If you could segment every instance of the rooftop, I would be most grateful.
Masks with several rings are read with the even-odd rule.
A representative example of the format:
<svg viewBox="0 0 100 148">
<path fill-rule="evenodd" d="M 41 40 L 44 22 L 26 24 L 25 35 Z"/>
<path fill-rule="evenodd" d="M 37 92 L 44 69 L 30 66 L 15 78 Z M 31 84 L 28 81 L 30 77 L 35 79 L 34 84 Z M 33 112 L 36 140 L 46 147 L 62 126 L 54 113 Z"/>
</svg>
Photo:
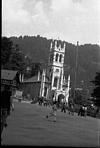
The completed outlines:
<svg viewBox="0 0 100 148">
<path fill-rule="evenodd" d="M 8 70 L 1 70 L 1 79 L 8 80 L 13 80 L 15 78 L 18 71 Z"/>
</svg>

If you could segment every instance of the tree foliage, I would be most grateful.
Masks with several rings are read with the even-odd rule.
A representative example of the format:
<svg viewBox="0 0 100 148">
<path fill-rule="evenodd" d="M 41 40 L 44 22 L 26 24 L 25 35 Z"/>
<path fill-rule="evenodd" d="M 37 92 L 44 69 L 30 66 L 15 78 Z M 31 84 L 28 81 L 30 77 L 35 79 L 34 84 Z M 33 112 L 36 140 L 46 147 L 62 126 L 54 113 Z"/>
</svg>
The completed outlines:
<svg viewBox="0 0 100 148">
<path fill-rule="evenodd" d="M 19 45 L 14 43 L 14 42 L 9 39 L 11 38 L 3 37 L 2 38 L 1 53 L 1 64 L 3 69 L 16 70 L 25 74 L 23 75 L 27 78 L 29 78 L 33 76 L 38 74 L 38 71 L 42 72 L 42 66 L 40 62 L 32 62 L 35 60 L 30 57 L 30 56 L 24 54 L 26 53 L 23 53 L 22 49 Z M 29 71 L 28 69 L 29 67 Z M 38 38 L 39 40 L 39 37 Z"/>
<path fill-rule="evenodd" d="M 15 45 L 15 46 L 10 57 L 10 59 L 8 64 L 9 66 L 8 67 L 13 70 L 23 71 L 21 72 L 23 72 L 25 68 L 25 57 L 21 50 L 19 49 L 18 45 Z"/>
<path fill-rule="evenodd" d="M 10 54 L 11 56 L 13 43 L 9 38 L 5 37 L 2 37 L 1 42 L 1 65 L 3 68 L 8 61 L 9 63 Z"/>
<path fill-rule="evenodd" d="M 84 96 L 83 90 L 79 91 L 78 89 L 76 92 L 75 90 L 75 94 L 74 103 L 80 105 L 88 105 L 88 101 L 86 95 Z"/>
<path fill-rule="evenodd" d="M 99 45 L 91 44 L 86 44 L 84 45 L 79 45 L 78 50 L 78 55 L 77 64 L 78 62 L 77 69 L 77 84 L 80 85 L 80 81 L 84 80 L 86 82 L 86 86 L 87 86 L 91 85 L 90 81 L 94 78 L 96 70 L 97 72 L 99 68 L 99 66 L 98 66 L 100 61 L 99 54 L 100 49 Z M 34 63 L 40 62 L 41 63 L 46 63 L 48 62 L 49 54 L 51 39 L 48 39 L 44 37 L 38 35 L 36 36 L 29 36 L 11 37 L 11 41 L 12 39 L 13 43 L 18 44 L 20 48 L 21 48 L 23 52 L 31 58 Z M 72 82 L 72 85 L 74 85 L 75 69 L 75 63 L 76 47 L 75 45 L 67 42 L 66 41 L 65 59 L 64 63 L 65 65 L 64 69 L 66 69 L 65 74 L 65 75 L 67 79 L 67 75 L 70 74 Z M 69 66 L 69 70 L 67 66 L 67 64 Z M 64 42 L 60 40 L 62 43 Z"/>
<path fill-rule="evenodd" d="M 95 105 L 100 107 L 100 72 L 96 73 L 95 79 L 91 82 L 95 85 L 95 87 L 91 95 L 92 95 L 93 99 L 93 101 Z"/>
<path fill-rule="evenodd" d="M 31 74 L 32 76 L 37 75 L 38 71 L 42 72 L 42 67 L 41 63 L 37 62 L 39 63 L 32 63 L 32 69 Z"/>
<path fill-rule="evenodd" d="M 19 48 L 19 47 L 18 45 L 14 45 L 12 41 L 8 38 L 6 37 L 2 37 L 1 52 L 1 64 L 3 69 L 15 70 L 22 71 L 24 70 L 25 66 L 25 57 L 24 55 Z"/>
</svg>

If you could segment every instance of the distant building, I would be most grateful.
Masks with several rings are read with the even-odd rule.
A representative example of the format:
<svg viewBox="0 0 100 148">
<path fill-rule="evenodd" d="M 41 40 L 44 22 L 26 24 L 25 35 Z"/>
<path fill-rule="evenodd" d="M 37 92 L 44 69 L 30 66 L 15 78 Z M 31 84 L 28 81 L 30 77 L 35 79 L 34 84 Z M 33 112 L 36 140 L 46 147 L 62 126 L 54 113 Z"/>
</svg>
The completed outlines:
<svg viewBox="0 0 100 148">
<path fill-rule="evenodd" d="M 1 71 L 1 93 L 3 90 L 5 85 L 8 85 L 10 88 L 12 92 L 13 95 L 18 88 L 21 81 L 20 82 L 21 74 L 17 71 L 13 70 L 9 70 L 3 69 Z"/>
<path fill-rule="evenodd" d="M 3 70 L 5 69 L 1 70 L 1 85 L 4 86 L 2 85 L 7 85 L 15 87 L 17 86 L 17 77 L 18 71 L 8 70 Z"/>
<path fill-rule="evenodd" d="M 23 81 L 21 84 L 21 85 L 23 92 L 23 96 L 29 99 L 35 99 L 33 98 L 43 97 L 47 98 L 48 94 L 48 90 L 49 90 L 50 83 L 48 79 L 48 77 L 47 79 L 44 73 L 44 70 L 41 76 L 39 71 L 38 73 L 39 74 L 28 79 Z"/>
<path fill-rule="evenodd" d="M 24 79 L 22 83 L 23 93 L 24 95 L 31 94 L 29 95 L 33 98 L 38 97 L 45 97 L 47 99 L 53 99 L 57 100 L 61 97 L 59 96 L 63 96 L 63 101 L 68 102 L 69 95 L 70 83 L 70 75 L 68 76 L 68 80 L 65 79 L 64 70 L 64 65 L 65 47 L 65 43 L 62 45 L 57 41 L 51 42 L 50 49 L 49 57 L 48 62 L 48 68 L 43 69 L 43 71 L 41 75 L 39 70 L 37 75 L 29 79 L 25 80 Z"/>
</svg>

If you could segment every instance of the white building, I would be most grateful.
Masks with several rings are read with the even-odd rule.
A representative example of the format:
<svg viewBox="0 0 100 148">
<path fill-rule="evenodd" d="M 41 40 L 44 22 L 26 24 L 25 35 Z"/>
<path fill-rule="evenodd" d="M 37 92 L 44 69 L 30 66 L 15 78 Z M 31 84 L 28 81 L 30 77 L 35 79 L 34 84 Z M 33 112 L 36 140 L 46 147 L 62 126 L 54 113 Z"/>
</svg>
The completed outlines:
<svg viewBox="0 0 100 148">
<path fill-rule="evenodd" d="M 27 80 L 22 81 L 22 83 L 25 95 L 26 94 L 31 94 L 32 98 L 42 97 L 47 99 L 51 99 L 59 101 L 59 100 L 68 103 L 69 94 L 70 86 L 70 74 L 67 79 L 66 81 L 64 71 L 64 66 L 65 48 L 65 43 L 59 43 L 59 41 L 52 41 L 50 46 L 50 50 L 48 62 L 48 67 L 44 69 L 43 70 L 42 75 L 39 70 L 37 75 L 32 77 Z"/>
<path fill-rule="evenodd" d="M 68 102 L 69 93 L 70 81 L 70 76 L 69 76 L 67 81 L 65 80 L 64 71 L 64 65 L 65 49 L 65 42 L 62 47 L 61 43 L 58 43 L 58 41 L 53 41 L 55 42 L 51 42 L 50 49 L 49 59 L 48 64 L 48 68 L 45 70 L 43 70 L 43 78 L 44 76 L 46 77 L 48 72 L 49 81 L 49 85 L 50 84 L 48 88 L 46 90 L 48 94 L 49 95 L 51 94 L 49 93 L 48 92 L 54 92 L 54 96 L 53 94 L 54 100 L 58 100 L 60 96 L 64 96 L 63 97 L 62 101 Z M 42 82 L 41 80 L 41 85 L 42 87 L 40 93 L 42 94 L 39 96 L 45 96 L 43 95 L 45 92 L 44 88 L 46 88 L 45 85 L 44 80 L 45 82 L 45 77 Z"/>
</svg>

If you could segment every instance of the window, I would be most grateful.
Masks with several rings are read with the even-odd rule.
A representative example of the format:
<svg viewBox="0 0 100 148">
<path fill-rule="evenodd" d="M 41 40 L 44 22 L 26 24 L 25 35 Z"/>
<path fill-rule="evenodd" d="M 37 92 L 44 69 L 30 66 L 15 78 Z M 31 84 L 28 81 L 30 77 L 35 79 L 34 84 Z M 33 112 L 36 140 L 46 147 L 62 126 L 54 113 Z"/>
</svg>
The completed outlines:
<svg viewBox="0 0 100 148">
<path fill-rule="evenodd" d="M 44 90 L 44 97 L 46 97 L 47 93 L 47 87 L 45 87 Z"/>
<path fill-rule="evenodd" d="M 50 62 L 53 62 L 53 54 L 51 54 L 50 58 Z"/>
<path fill-rule="evenodd" d="M 55 61 L 58 61 L 58 56 L 59 56 L 57 52 Z"/>
<path fill-rule="evenodd" d="M 54 78 L 54 82 L 53 86 L 56 87 L 57 87 L 58 77 L 56 77 Z"/>
<path fill-rule="evenodd" d="M 58 73 L 59 71 L 59 69 L 54 70 Z"/>
<path fill-rule="evenodd" d="M 62 62 L 62 55 L 60 54 L 59 62 Z"/>
</svg>

